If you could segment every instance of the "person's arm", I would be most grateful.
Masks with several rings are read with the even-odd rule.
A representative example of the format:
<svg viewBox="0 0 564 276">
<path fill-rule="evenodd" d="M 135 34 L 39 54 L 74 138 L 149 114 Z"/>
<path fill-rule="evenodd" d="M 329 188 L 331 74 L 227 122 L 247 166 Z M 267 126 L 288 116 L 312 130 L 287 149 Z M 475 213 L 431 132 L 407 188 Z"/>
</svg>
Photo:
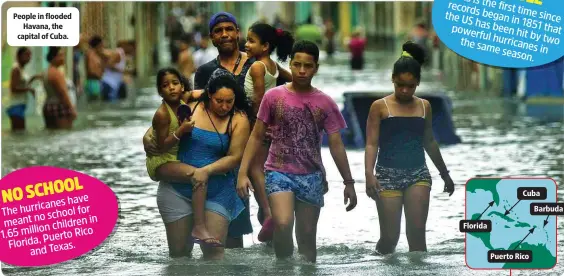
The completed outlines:
<svg viewBox="0 0 564 276">
<path fill-rule="evenodd" d="M 42 78 L 44 76 L 42 75 L 44 74 L 41 73 L 37 74 L 31 77 L 27 84 L 28 85 L 29 85 L 34 82 L 34 81 Z"/>
<path fill-rule="evenodd" d="M 151 146 L 157 146 L 153 144 L 151 138 L 152 140 L 152 135 L 153 127 L 151 126 L 146 132 L 143 137 L 143 143 L 146 153 L 149 153 L 148 147 Z"/>
<path fill-rule="evenodd" d="M 270 104 L 274 99 L 273 93 L 269 93 L 264 95 L 262 102 L 261 102 L 257 116 L 257 120 L 255 122 L 241 162 L 241 165 L 239 169 L 239 177 L 238 181 L 245 179 L 248 181 L 248 176 L 249 170 L 252 160 L 256 155 L 261 144 L 264 140 L 266 135 L 267 126 L 272 124 L 272 120 L 270 110 Z"/>
<path fill-rule="evenodd" d="M 345 148 L 339 131 L 337 131 L 328 135 L 328 140 L 330 152 L 335 163 L 344 181 L 343 182 L 345 186 L 344 195 L 344 204 L 351 203 L 346 207 L 346 211 L 350 211 L 354 209 L 357 204 L 357 200 L 356 193 L 354 189 L 354 181 L 352 177 L 348 160 Z"/>
<path fill-rule="evenodd" d="M 114 67 L 121 61 L 121 56 L 118 50 L 107 50 L 107 51 L 105 54 L 107 58 L 107 62 L 106 67 L 107 67 L 112 70 L 117 71 L 121 71 L 118 69 Z"/>
<path fill-rule="evenodd" d="M 265 138 L 267 127 L 265 123 L 262 120 L 258 119 L 255 123 L 250 136 L 242 157 L 241 164 L 239 170 L 239 174 L 247 176 L 248 175 L 250 166 L 253 159 L 255 157 L 262 142 Z"/>
<path fill-rule="evenodd" d="M 328 135 L 328 141 L 330 152 L 342 178 L 348 183 L 352 180 L 352 177 L 348 160 L 345 148 L 342 139 L 340 132 L 337 131 Z"/>
<path fill-rule="evenodd" d="M 333 100 L 329 98 L 326 110 L 326 117 L 324 121 L 324 130 L 328 136 L 328 142 L 331 155 L 343 179 L 343 184 L 345 185 L 344 192 L 344 204 L 350 201 L 349 205 L 346 207 L 346 211 L 350 211 L 356 207 L 357 201 L 356 193 L 354 187 L 354 181 L 352 177 L 346 151 L 342 140 L 340 131 L 347 127 L 346 123 L 337 105 Z"/>
<path fill-rule="evenodd" d="M 197 90 L 204 89 L 207 83 L 207 80 L 204 73 L 205 67 L 204 69 L 205 64 L 201 66 L 196 70 L 194 78 L 194 90 Z"/>
<path fill-rule="evenodd" d="M 175 137 L 181 137 L 181 128 L 177 129 L 174 133 L 169 133 L 169 126 L 171 122 L 171 119 L 168 111 L 162 107 L 159 107 L 154 116 L 152 122 L 153 129 L 155 130 L 156 136 L 157 146 L 161 153 L 167 152 L 169 150 L 180 141 Z"/>
<path fill-rule="evenodd" d="M 340 132 L 342 129 L 346 129 L 347 125 L 336 103 L 332 99 L 328 99 L 327 107 L 325 108 L 326 116 L 323 127 L 328 136 L 328 141 L 330 152 L 335 162 L 342 177 L 347 184 L 353 184 L 353 183 L 347 156 Z"/>
<path fill-rule="evenodd" d="M 374 170 L 377 156 L 378 152 L 378 146 L 379 141 L 380 123 L 381 119 L 380 115 L 379 104 L 376 100 L 371 106 L 368 117 L 366 125 L 366 135 L 365 158 L 365 175 L 367 179 L 370 177 L 374 177 Z"/>
<path fill-rule="evenodd" d="M 203 89 L 199 89 L 197 90 L 193 90 L 191 94 L 191 99 L 195 99 L 196 100 L 200 98 L 204 91 Z"/>
<path fill-rule="evenodd" d="M 98 79 L 102 78 L 103 74 L 103 69 L 100 63 L 102 62 L 100 57 L 96 56 L 98 55 L 93 52 L 93 50 L 88 50 L 85 61 L 86 68 L 87 74 L 87 78 L 91 76 L 97 77 Z M 98 62 L 94 62 L 93 58 L 94 59 L 98 59 L 100 61 Z"/>
<path fill-rule="evenodd" d="M 213 163 L 202 168 L 210 175 L 224 174 L 236 168 L 241 162 L 241 161 L 245 147 L 249 138 L 250 126 L 249 121 L 245 114 L 235 113 L 233 120 L 233 131 L 231 135 L 231 139 L 227 155 Z"/>
<path fill-rule="evenodd" d="M 49 83 L 50 82 L 57 93 L 59 98 L 60 99 L 62 104 L 71 109 L 75 109 L 69 97 L 67 89 L 67 85 L 63 74 L 57 70 L 56 70 L 55 74 L 51 74 L 51 75 L 48 79 Z"/>
<path fill-rule="evenodd" d="M 281 65 L 277 63 L 276 62 L 279 73 L 279 79 L 283 79 L 286 82 L 290 82 L 292 81 L 292 77 L 291 72 L 287 70 L 281 66 L 279 66 Z"/>
<path fill-rule="evenodd" d="M 253 83 L 253 95 L 252 99 L 253 103 L 253 109 L 256 115 L 258 111 L 260 104 L 265 93 L 265 82 L 264 78 L 266 71 L 265 67 L 262 63 L 258 62 L 254 62 L 250 69 L 250 73 Z"/>
<path fill-rule="evenodd" d="M 155 123 L 153 118 L 153 123 L 151 127 L 147 130 L 143 137 L 142 141 L 143 143 L 145 153 L 146 152 L 147 156 L 153 156 L 161 154 L 163 152 L 159 147 L 157 143 L 157 139 L 153 140 L 153 131 Z M 181 135 L 186 132 L 182 129 L 182 130 L 176 132 L 177 136 L 181 139 Z M 195 104 L 190 103 L 189 106 L 193 111 Z M 183 123 L 179 121 L 180 125 L 180 128 L 183 128 Z M 166 118 L 170 119 L 168 112 Z M 191 124 L 193 128 L 193 121 L 190 122 Z M 191 131 L 191 128 L 186 130 L 187 131 Z M 192 92 L 190 92 L 185 93 L 188 94 Z"/>
<path fill-rule="evenodd" d="M 191 103 L 199 100 L 203 92 L 203 90 L 193 90 L 191 91 L 186 91 L 182 96 L 182 100 L 186 103 Z"/>
<path fill-rule="evenodd" d="M 190 76 L 189 72 L 187 72 L 188 67 L 188 59 L 189 55 L 188 53 L 180 52 L 179 56 L 178 57 L 178 68 L 180 72 L 185 78 L 189 78 Z"/>
<path fill-rule="evenodd" d="M 375 200 L 379 197 L 379 194 L 382 190 L 374 170 L 378 152 L 378 148 L 381 118 L 380 111 L 380 100 L 377 100 L 372 104 L 370 109 L 366 127 L 366 135 L 365 158 L 365 164 L 366 194 L 369 197 Z"/>
<path fill-rule="evenodd" d="M 186 183 L 190 183 L 193 174 L 196 168 L 190 165 L 185 164 L 187 171 L 180 171 L 177 169 L 161 170 L 158 176 L 158 180 L 168 182 Z M 152 139 L 153 126 L 151 126 L 144 135 L 143 140 L 144 149 L 148 156 L 154 156 L 162 153 Z M 155 124 L 155 120 L 156 115 L 152 123 Z"/>
<path fill-rule="evenodd" d="M 194 61 L 193 56 L 190 50 L 187 51 L 189 51 L 187 57 L 185 61 L 185 68 L 188 68 L 189 74 L 185 77 L 190 78 L 193 73 L 194 73 L 195 69 L 195 65 Z"/>
<path fill-rule="evenodd" d="M 11 73 L 10 88 L 13 93 L 17 93 L 19 94 L 28 92 L 32 91 L 32 89 L 28 87 L 21 87 L 19 86 L 22 75 L 19 68 L 13 68 Z"/>
<path fill-rule="evenodd" d="M 432 111 L 431 106 L 427 100 L 424 100 L 425 109 L 426 111 L 425 124 L 423 145 L 425 150 L 440 173 L 443 178 L 448 175 L 448 171 L 440 152 L 439 146 L 435 139 L 433 134 L 432 121 Z"/>
</svg>

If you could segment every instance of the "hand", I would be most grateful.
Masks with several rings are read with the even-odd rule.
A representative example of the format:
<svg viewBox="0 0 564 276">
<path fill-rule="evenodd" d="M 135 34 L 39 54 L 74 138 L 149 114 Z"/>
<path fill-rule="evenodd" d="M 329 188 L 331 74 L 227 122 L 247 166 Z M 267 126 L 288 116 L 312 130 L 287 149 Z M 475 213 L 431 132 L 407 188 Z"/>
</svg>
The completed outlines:
<svg viewBox="0 0 564 276">
<path fill-rule="evenodd" d="M 193 90 L 190 95 L 189 101 L 190 100 L 192 100 L 199 99 L 202 94 L 203 94 L 203 90 Z"/>
<path fill-rule="evenodd" d="M 181 124 L 179 128 L 179 130 L 181 134 L 180 136 L 184 135 L 183 134 L 191 132 L 194 127 L 196 121 L 190 120 L 192 118 L 186 118 Z"/>
<path fill-rule="evenodd" d="M 323 193 L 324 195 L 329 191 L 328 182 L 325 177 L 324 177 L 322 181 L 323 185 Z"/>
<path fill-rule="evenodd" d="M 156 143 L 153 142 L 153 135 L 152 131 L 150 131 L 143 137 L 143 141 L 144 149 L 146 153 L 147 156 L 155 156 L 160 154 L 160 152 L 156 144 Z"/>
<path fill-rule="evenodd" d="M 451 179 L 450 175 L 446 175 L 443 179 L 445 183 L 444 190 L 443 192 L 449 193 L 449 196 L 451 196 L 454 192 L 455 189 L 453 180 Z"/>
<path fill-rule="evenodd" d="M 41 73 L 39 74 L 37 74 L 31 77 L 32 78 L 28 81 L 28 85 L 35 81 L 35 80 L 39 80 L 37 79 L 41 80 L 43 76 L 43 74 Z"/>
<path fill-rule="evenodd" d="M 366 179 L 366 194 L 371 198 L 375 200 L 379 197 L 379 194 L 382 189 L 380 184 L 376 176 L 372 175 Z"/>
<path fill-rule="evenodd" d="M 328 182 L 326 176 L 326 172 L 324 167 L 322 170 L 322 180 L 323 190 L 323 194 L 325 194 L 329 191 Z"/>
<path fill-rule="evenodd" d="M 202 168 L 197 168 L 194 172 L 192 177 L 192 181 L 193 189 L 195 189 L 202 185 L 204 186 L 207 184 L 209 177 L 209 173 L 206 169 Z"/>
<path fill-rule="evenodd" d="M 243 199 L 250 197 L 249 190 L 254 193 L 254 190 L 251 182 L 247 175 L 243 175 L 245 176 L 239 176 L 237 180 L 237 186 L 236 188 L 238 196 Z"/>
<path fill-rule="evenodd" d="M 351 185 L 345 185 L 344 194 L 344 203 L 346 206 L 347 202 L 350 202 L 348 206 L 346 207 L 346 211 L 350 211 L 354 209 L 356 207 L 357 203 L 357 198 L 356 193 L 354 188 L 354 184 L 349 184 Z"/>
</svg>

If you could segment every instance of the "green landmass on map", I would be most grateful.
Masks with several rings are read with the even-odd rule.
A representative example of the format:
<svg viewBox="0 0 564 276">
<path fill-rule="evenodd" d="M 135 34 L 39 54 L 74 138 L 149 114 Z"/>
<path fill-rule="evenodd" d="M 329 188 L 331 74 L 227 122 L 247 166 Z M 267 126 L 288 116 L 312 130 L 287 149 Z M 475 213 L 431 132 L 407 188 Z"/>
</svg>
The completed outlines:
<svg viewBox="0 0 564 276">
<path fill-rule="evenodd" d="M 496 184 L 502 179 L 497 179 L 493 178 L 491 179 L 472 179 L 468 181 L 466 187 L 466 191 L 469 192 L 473 193 L 477 190 L 483 190 L 491 192 L 494 201 L 497 206 L 500 202 L 500 198 L 498 192 L 497 194 Z"/>
<path fill-rule="evenodd" d="M 513 222 L 516 221 L 512 219 L 508 216 L 505 216 L 505 215 L 501 213 L 496 211 L 493 211 L 489 213 L 488 216 L 490 216 L 494 215 L 508 222 Z"/>
<path fill-rule="evenodd" d="M 552 269 L 556 264 L 556 257 L 552 255 L 548 249 L 546 244 L 530 244 L 524 241 L 520 244 L 518 248 L 514 248 L 522 241 L 520 240 L 512 241 L 508 248 L 493 248 L 491 241 L 491 232 L 468 232 L 467 234 L 480 239 L 484 246 L 490 250 L 531 250 L 533 257 L 532 262 L 528 263 L 505 263 L 503 267 L 505 269 L 533 268 L 534 269 Z M 497 191 L 497 183 L 502 179 L 472 179 L 467 183 L 466 192 L 474 193 L 478 190 L 483 190 L 491 193 L 493 200 L 497 206 L 500 206 L 500 197 Z M 496 217 L 500 218 L 507 222 L 512 224 L 514 226 L 504 225 L 505 228 L 510 228 L 514 227 L 523 228 L 529 228 L 532 226 L 528 223 L 519 221 L 519 217 L 515 214 L 511 213 L 506 216 L 506 215 L 497 211 L 492 211 L 486 213 L 480 217 L 480 213 L 473 214 L 467 219 L 474 220 L 478 219 L 478 217 L 483 220 L 492 219 Z"/>
<path fill-rule="evenodd" d="M 556 259 L 550 252 L 546 247 L 546 244 L 542 244 L 532 245 L 524 241 L 516 250 L 531 250 L 533 258 L 531 263 L 507 263 L 502 267 L 505 269 L 530 268 L 541 269 L 548 269 L 553 268 L 556 264 Z M 508 249 L 514 249 L 520 241 L 516 241 L 510 245 Z"/>
<path fill-rule="evenodd" d="M 523 222 L 517 222 L 519 223 L 515 224 L 515 227 L 524 227 L 528 228 L 532 227 L 527 223 Z"/>
<path fill-rule="evenodd" d="M 490 232 L 468 232 L 467 234 L 471 235 L 481 240 L 486 247 L 491 250 L 495 250 L 494 249 L 491 244 L 490 239 L 491 235 Z M 480 215 L 481 214 L 476 213 L 471 216 L 471 220 L 473 220 L 477 219 Z"/>
<path fill-rule="evenodd" d="M 555 266 L 556 262 L 556 258 L 550 253 L 545 244 L 539 245 L 532 245 L 528 243 L 524 242 L 516 249 L 519 250 L 531 250 L 533 253 L 533 258 L 532 262 L 528 263 L 507 263 L 502 267 L 505 269 L 529 268 L 542 269 L 549 269 Z M 512 242 L 508 248 L 493 248 L 493 247 L 490 241 L 491 236 L 489 232 L 470 232 L 466 233 L 473 236 L 481 240 L 486 247 L 490 250 L 510 250 L 514 249 L 520 241 Z M 530 227 L 530 225 L 522 222 L 518 222 L 515 227 Z M 481 215 L 477 213 L 472 215 L 471 219 L 474 220 L 478 218 Z M 502 213 L 499 217 L 503 217 Z M 508 225 L 504 227 L 509 228 Z"/>
</svg>

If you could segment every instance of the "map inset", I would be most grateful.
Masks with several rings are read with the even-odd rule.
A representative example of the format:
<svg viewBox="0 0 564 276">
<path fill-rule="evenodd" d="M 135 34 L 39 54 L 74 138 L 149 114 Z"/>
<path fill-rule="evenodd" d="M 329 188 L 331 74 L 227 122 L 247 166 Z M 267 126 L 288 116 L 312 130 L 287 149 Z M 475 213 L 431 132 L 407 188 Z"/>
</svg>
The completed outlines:
<svg viewBox="0 0 564 276">
<path fill-rule="evenodd" d="M 556 265 L 557 236 L 555 215 L 562 214 L 564 205 L 556 202 L 556 185 L 552 179 L 489 179 L 470 179 L 466 186 L 466 219 L 460 222 L 460 230 L 466 233 L 466 262 L 469 267 L 475 269 L 550 269 Z"/>
</svg>

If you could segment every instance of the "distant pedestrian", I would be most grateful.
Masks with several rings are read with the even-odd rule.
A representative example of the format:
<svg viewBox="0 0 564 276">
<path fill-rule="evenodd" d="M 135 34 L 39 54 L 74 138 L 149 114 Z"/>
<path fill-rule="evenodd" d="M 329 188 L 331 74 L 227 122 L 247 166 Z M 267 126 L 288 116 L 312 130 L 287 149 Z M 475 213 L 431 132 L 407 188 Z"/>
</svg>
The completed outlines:
<svg viewBox="0 0 564 276">
<path fill-rule="evenodd" d="M 25 121 L 25 112 L 27 105 L 29 93 L 30 94 L 35 97 L 35 91 L 29 84 L 36 79 L 41 77 L 40 74 L 31 78 L 25 73 L 24 69 L 31 59 L 31 52 L 29 48 L 25 47 L 21 47 L 17 49 L 16 58 L 16 62 L 11 69 L 9 101 L 7 105 L 8 107 L 6 111 L 10 119 L 12 130 L 23 130 L 26 128 Z"/>
<path fill-rule="evenodd" d="M 361 35 L 361 31 L 357 28 L 352 34 L 348 47 L 351 54 L 350 65 L 352 70 L 363 70 L 365 61 L 364 59 L 364 55 L 366 44 L 366 39 Z"/>
</svg>

